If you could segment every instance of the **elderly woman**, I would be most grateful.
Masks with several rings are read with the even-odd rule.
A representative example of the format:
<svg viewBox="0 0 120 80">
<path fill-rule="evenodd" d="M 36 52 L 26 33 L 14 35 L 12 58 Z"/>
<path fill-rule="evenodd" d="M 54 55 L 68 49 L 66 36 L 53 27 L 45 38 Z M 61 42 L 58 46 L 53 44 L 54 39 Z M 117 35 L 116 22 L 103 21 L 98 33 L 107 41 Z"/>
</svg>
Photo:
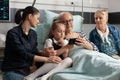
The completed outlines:
<svg viewBox="0 0 120 80">
<path fill-rule="evenodd" d="M 108 24 L 108 11 L 106 10 L 97 10 L 94 15 L 95 22 L 96 24 L 96 28 L 91 31 L 90 34 L 90 38 L 89 38 L 91 42 L 92 42 L 98 47 L 99 51 L 104 53 L 114 58 L 119 59 L 120 59 L 120 29 L 117 27 L 113 25 Z"/>
</svg>

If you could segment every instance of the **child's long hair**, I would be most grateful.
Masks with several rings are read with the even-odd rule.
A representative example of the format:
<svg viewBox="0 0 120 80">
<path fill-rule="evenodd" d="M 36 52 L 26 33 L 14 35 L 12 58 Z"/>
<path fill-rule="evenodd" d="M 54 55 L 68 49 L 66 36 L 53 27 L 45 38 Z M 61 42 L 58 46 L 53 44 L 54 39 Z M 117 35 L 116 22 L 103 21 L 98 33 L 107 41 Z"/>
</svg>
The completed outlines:
<svg viewBox="0 0 120 80">
<path fill-rule="evenodd" d="M 56 17 L 53 21 L 53 23 L 52 23 L 50 31 L 48 35 L 49 38 L 53 38 L 54 37 L 53 32 L 58 26 L 59 24 L 63 24 L 64 26 L 64 24 L 60 22 L 60 20 Z"/>
</svg>

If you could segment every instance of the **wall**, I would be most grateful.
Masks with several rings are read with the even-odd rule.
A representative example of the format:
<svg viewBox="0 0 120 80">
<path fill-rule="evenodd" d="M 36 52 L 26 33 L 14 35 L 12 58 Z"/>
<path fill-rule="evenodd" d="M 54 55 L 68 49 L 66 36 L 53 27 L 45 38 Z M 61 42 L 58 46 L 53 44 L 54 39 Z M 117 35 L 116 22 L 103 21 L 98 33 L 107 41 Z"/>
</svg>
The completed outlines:
<svg viewBox="0 0 120 80">
<path fill-rule="evenodd" d="M 120 10 L 119 5 L 120 1 L 118 0 L 109 0 L 108 3 L 110 14 L 109 13 L 110 17 L 109 19 L 110 23 L 116 24 L 120 24 Z M 113 4 L 114 4 L 114 5 L 113 6 Z"/>
<path fill-rule="evenodd" d="M 35 8 L 36 7 L 39 9 L 45 9 L 52 10 L 63 11 L 67 11 L 80 12 L 84 12 L 84 13 L 80 14 L 81 16 L 85 15 L 83 14 L 86 12 L 93 12 L 97 10 L 97 9 L 104 8 L 108 8 L 108 0 L 47 0 L 47 3 L 46 0 L 36 0 Z M 10 6 L 11 10 L 10 8 L 11 14 L 13 16 L 10 16 L 13 20 L 14 16 L 13 14 L 15 13 L 15 11 L 11 11 L 15 8 L 15 9 L 18 8 L 23 8 L 27 6 L 32 5 L 33 1 L 34 0 L 10 0 Z M 6 34 L 6 33 L 9 29 L 15 25 L 14 23 L 9 23 L 3 22 L 1 23 L 0 21 L 0 33 L 4 33 Z M 73 1 L 73 5 L 72 3 Z M 11 21 L 13 21 L 12 19 Z"/>
<path fill-rule="evenodd" d="M 36 0 L 36 2 L 35 7 L 39 9 L 57 10 L 58 11 L 67 11 L 80 12 L 84 11 L 83 12 L 82 14 L 79 14 L 85 17 L 84 15 L 86 11 L 88 13 L 90 14 L 87 15 L 88 17 L 84 19 L 88 19 L 87 20 L 92 16 L 88 16 L 91 15 L 91 13 L 93 13 L 98 9 L 104 8 L 109 9 L 110 12 L 115 12 L 120 11 L 119 7 L 116 6 L 119 6 L 120 1 L 118 0 L 83 0 L 83 3 L 82 0 L 47 0 L 47 3 L 46 0 Z M 33 1 L 34 0 L 10 0 L 10 8 L 12 9 L 16 8 L 14 9 L 19 8 L 23 8 L 27 6 L 32 5 Z M 0 33 L 2 33 L 6 34 L 8 30 L 14 26 L 16 25 L 13 23 L 7 23 L 2 22 L 1 24 L 0 22 Z M 83 28 L 82 28 L 84 32 L 88 35 L 90 30 L 94 28 L 95 25 L 93 24 L 91 24 L 91 17 L 89 21 L 86 25 L 86 23 L 83 24 Z M 118 26 L 120 25 L 118 24 L 117 24 Z M 11 17 L 13 17 L 12 15 Z"/>
<path fill-rule="evenodd" d="M 95 28 L 95 24 L 83 24 L 82 31 L 83 29 L 83 31 L 86 35 L 88 37 L 91 30 Z M 115 25 L 120 28 L 120 24 L 112 24 Z"/>
<path fill-rule="evenodd" d="M 120 3 L 120 0 L 110 0 L 108 1 L 109 11 L 112 12 L 120 12 L 120 5 L 119 7 Z"/>
<path fill-rule="evenodd" d="M 95 11 L 95 9 L 104 8 L 108 8 L 108 0 L 47 0 L 47 3 L 46 0 L 36 0 L 36 2 L 35 6 L 40 9 L 44 9 L 55 10 L 61 10 L 65 11 L 63 10 L 67 11 L 65 10 L 74 11 L 72 10 L 79 11 L 84 10 L 84 12 L 89 11 Z M 21 0 L 10 0 L 11 2 L 11 6 L 10 4 L 11 8 L 21 8 L 19 7 L 23 8 L 28 5 L 31 5 L 33 1 L 34 0 L 23 0 L 25 1 Z M 84 6 L 84 9 L 82 9 L 82 6 Z M 72 3 L 73 1 L 73 5 Z"/>
</svg>

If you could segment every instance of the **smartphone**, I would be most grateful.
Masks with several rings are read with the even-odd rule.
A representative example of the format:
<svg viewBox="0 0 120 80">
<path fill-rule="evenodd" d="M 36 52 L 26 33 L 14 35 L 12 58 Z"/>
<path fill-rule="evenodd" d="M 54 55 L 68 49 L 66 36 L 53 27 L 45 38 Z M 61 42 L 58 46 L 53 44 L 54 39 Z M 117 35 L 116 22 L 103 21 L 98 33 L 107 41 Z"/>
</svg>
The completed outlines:
<svg viewBox="0 0 120 80">
<path fill-rule="evenodd" d="M 71 38 L 70 40 L 69 38 L 69 43 L 67 44 L 75 44 L 76 40 L 76 38 Z"/>
</svg>

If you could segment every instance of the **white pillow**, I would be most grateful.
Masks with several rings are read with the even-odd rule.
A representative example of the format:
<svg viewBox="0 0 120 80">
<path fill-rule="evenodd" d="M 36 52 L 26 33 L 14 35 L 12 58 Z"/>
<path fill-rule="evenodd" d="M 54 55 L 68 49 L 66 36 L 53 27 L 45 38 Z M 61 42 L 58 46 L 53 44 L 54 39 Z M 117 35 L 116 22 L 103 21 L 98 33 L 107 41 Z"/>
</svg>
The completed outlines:
<svg viewBox="0 0 120 80">
<path fill-rule="evenodd" d="M 38 49 L 42 50 L 44 47 L 44 43 L 47 38 L 48 38 L 48 34 L 50 30 L 50 25 L 45 23 L 41 23 L 40 25 L 35 28 L 35 30 L 37 33 L 37 37 L 38 45 Z"/>
<path fill-rule="evenodd" d="M 48 35 L 49 31 L 51 27 L 52 22 L 55 17 L 59 15 L 59 14 L 53 12 L 48 10 L 43 10 L 43 12 L 42 16 L 44 16 L 44 20 L 45 19 L 43 23 L 42 23 L 35 29 L 37 33 L 38 37 L 38 49 L 43 49 L 44 43 L 44 42 L 46 39 Z M 73 15 L 73 25 L 74 23 L 73 31 L 78 32 L 82 31 L 81 30 L 83 19 L 80 15 Z"/>
</svg>

